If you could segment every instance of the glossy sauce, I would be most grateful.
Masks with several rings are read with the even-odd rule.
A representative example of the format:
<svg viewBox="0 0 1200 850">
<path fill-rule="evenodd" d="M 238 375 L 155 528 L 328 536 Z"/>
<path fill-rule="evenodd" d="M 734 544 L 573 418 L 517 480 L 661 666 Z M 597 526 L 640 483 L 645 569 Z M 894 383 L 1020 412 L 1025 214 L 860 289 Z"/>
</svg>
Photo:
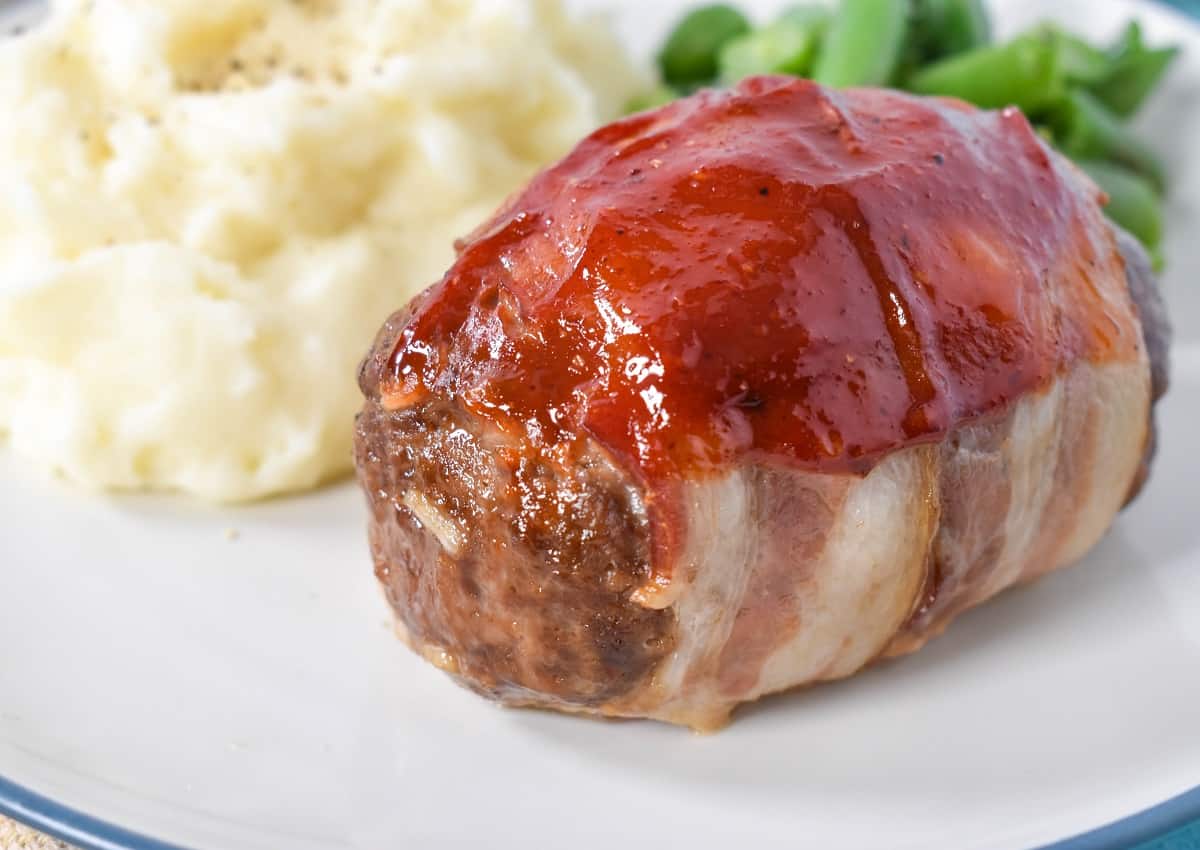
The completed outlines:
<svg viewBox="0 0 1200 850">
<path fill-rule="evenodd" d="M 905 445 L 938 439 L 964 420 L 998 411 L 1019 395 L 1044 385 L 1072 360 L 1128 356 L 1139 345 L 1129 314 L 1120 263 L 1093 186 L 1048 152 L 1020 112 L 979 112 L 963 104 L 876 90 L 828 92 L 806 81 L 757 77 L 726 93 L 708 92 L 602 128 L 536 179 L 467 243 L 444 280 L 421 297 L 394 350 L 384 404 L 398 408 L 434 392 L 456 396 L 480 417 L 542 449 L 567 446 L 580 437 L 594 437 L 653 487 L 755 458 L 826 472 L 865 473 L 885 453 Z"/>
</svg>

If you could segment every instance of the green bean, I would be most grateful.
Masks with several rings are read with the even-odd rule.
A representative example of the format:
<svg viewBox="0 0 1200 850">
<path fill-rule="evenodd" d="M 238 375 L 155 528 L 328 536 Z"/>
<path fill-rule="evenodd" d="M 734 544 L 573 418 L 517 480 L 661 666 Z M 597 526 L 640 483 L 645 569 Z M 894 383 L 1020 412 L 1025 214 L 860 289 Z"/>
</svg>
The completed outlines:
<svg viewBox="0 0 1200 850">
<path fill-rule="evenodd" d="M 892 78 L 901 58 L 908 21 L 908 3 L 901 0 L 843 0 L 833 18 L 816 61 L 813 77 L 817 82 L 834 87 L 887 84 Z"/>
<path fill-rule="evenodd" d="M 1047 121 L 1053 129 L 1057 145 L 1068 156 L 1075 160 L 1108 160 L 1124 166 L 1143 176 L 1160 192 L 1165 188 L 1165 171 L 1157 156 L 1143 143 L 1105 105 L 1089 92 L 1076 89 L 1059 98 L 1046 113 Z"/>
<path fill-rule="evenodd" d="M 1048 27 L 1044 30 L 1049 33 L 1049 37 L 1056 39 L 1064 78 L 1070 83 L 1076 83 L 1086 86 L 1095 85 L 1111 73 L 1112 61 L 1107 53 L 1079 38 L 1052 27 Z"/>
<path fill-rule="evenodd" d="M 714 79 L 718 69 L 717 62 L 719 51 L 724 44 L 750 30 L 750 24 L 742 13 L 728 5 L 719 4 L 696 8 L 682 19 L 668 38 L 658 57 L 658 64 L 664 80 L 671 85 L 684 86 L 707 83 Z"/>
<path fill-rule="evenodd" d="M 991 36 L 991 25 L 983 0 L 914 0 L 910 31 L 915 53 L 914 58 L 919 65 L 987 45 Z"/>
<path fill-rule="evenodd" d="M 1139 239 L 1149 251 L 1154 252 L 1160 245 L 1163 226 L 1161 207 L 1158 196 L 1149 182 L 1137 174 L 1119 165 L 1102 161 L 1085 160 L 1078 163 L 1110 198 L 1104 210 L 1108 216 Z"/>
<path fill-rule="evenodd" d="M 822 7 L 799 7 L 791 10 L 774 22 L 753 32 L 738 37 L 725 44 L 719 55 L 720 81 L 731 84 L 751 75 L 778 73 L 802 76 L 809 72 L 822 34 L 828 22 L 828 12 Z"/>
<path fill-rule="evenodd" d="M 813 27 L 822 32 L 827 28 L 830 18 L 830 12 L 826 6 L 818 4 L 797 4 L 785 8 L 778 16 L 777 21 L 788 21 L 808 27 Z"/>
<path fill-rule="evenodd" d="M 1123 117 L 1131 116 L 1141 105 L 1179 53 L 1179 48 L 1173 46 L 1149 50 L 1143 43 L 1140 25 L 1132 21 L 1109 52 L 1110 67 L 1107 74 L 1090 86 L 1090 90 L 1116 114 Z"/>
<path fill-rule="evenodd" d="M 920 70 L 909 78 L 907 85 L 912 91 L 922 94 L 954 96 L 985 108 L 996 108 L 1014 104 L 1029 114 L 1035 112 L 1061 95 L 1063 84 L 1061 53 L 1054 39 L 1039 33 L 1019 37 L 1005 44 L 980 48 L 945 59 Z"/>
<path fill-rule="evenodd" d="M 674 88 L 665 84 L 660 84 L 649 90 L 636 94 L 628 100 L 625 106 L 625 113 L 629 114 L 659 107 L 675 100 L 681 96 L 681 92 Z"/>
</svg>

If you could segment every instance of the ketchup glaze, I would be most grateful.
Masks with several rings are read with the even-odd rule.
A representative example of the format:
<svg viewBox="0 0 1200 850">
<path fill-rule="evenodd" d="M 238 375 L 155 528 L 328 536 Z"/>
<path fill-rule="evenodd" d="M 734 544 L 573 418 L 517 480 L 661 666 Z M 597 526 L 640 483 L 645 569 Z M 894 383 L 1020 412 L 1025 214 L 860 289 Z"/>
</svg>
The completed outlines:
<svg viewBox="0 0 1200 850">
<path fill-rule="evenodd" d="M 1130 324 L 1121 261 L 1101 212 L 1102 194 L 1067 162 L 1051 152 L 1016 109 L 985 113 L 960 102 L 871 89 L 830 91 L 806 81 L 763 76 L 725 92 L 708 91 L 604 127 L 532 182 L 462 246 L 457 260 L 442 281 L 419 297 L 391 355 L 383 404 L 402 408 L 432 394 L 455 398 L 479 418 L 542 449 L 593 438 L 651 485 L 712 472 L 745 460 L 780 462 L 818 471 L 864 474 L 885 452 L 938 438 L 963 421 L 997 411 L 1024 393 L 1042 387 L 1073 360 L 1128 357 L 1141 343 Z"/>
</svg>

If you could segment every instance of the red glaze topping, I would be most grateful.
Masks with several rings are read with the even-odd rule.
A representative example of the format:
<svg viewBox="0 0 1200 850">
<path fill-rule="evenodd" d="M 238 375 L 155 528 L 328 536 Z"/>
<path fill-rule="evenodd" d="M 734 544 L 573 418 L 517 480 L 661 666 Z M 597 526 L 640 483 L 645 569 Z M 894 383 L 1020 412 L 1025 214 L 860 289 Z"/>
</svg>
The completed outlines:
<svg viewBox="0 0 1200 850">
<path fill-rule="evenodd" d="M 1101 219 L 1098 190 L 1047 149 L 1018 111 L 982 112 L 959 102 L 918 98 L 886 90 L 827 91 L 807 81 L 757 77 L 728 92 L 707 92 L 602 128 L 537 178 L 467 243 L 443 281 L 419 298 L 395 349 L 385 405 L 401 407 L 431 392 L 456 395 L 477 415 L 546 449 L 592 436 L 651 484 L 721 468 L 742 459 L 765 458 L 823 471 L 865 472 L 883 453 L 914 442 L 936 440 L 964 420 L 986 414 L 1046 382 L 1075 358 L 1131 357 L 1138 343 L 1110 230 Z"/>
</svg>

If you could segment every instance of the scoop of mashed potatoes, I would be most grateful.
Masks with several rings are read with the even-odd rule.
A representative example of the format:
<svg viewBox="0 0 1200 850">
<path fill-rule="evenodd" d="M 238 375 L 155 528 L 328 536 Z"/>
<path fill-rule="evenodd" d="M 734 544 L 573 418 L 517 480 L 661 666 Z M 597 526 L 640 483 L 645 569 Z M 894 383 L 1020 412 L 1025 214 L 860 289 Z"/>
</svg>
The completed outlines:
<svg viewBox="0 0 1200 850">
<path fill-rule="evenodd" d="M 525 179 L 615 112 L 640 82 L 602 28 L 570 20 L 551 0 L 69 0 L 33 33 L 0 45 L 0 365 L 0 430 L 16 451 L 87 486 L 180 490 L 213 500 L 243 500 L 310 487 L 349 470 L 357 364 L 387 313 L 441 275 L 453 257 L 452 240 L 468 232 Z"/>
</svg>

